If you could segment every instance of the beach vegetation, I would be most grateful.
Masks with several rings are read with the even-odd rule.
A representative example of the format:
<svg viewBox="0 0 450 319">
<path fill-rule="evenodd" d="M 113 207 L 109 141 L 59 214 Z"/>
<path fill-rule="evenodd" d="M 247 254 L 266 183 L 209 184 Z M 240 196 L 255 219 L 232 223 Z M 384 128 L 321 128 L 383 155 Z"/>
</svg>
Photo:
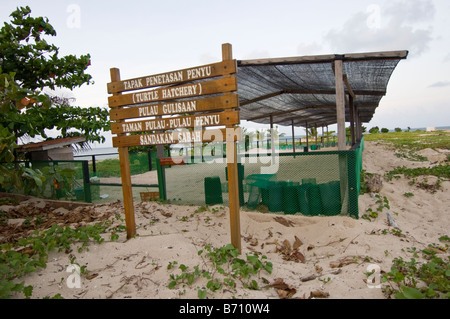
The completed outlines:
<svg viewBox="0 0 450 319">
<path fill-rule="evenodd" d="M 74 228 L 69 226 L 61 226 L 54 223 L 50 228 L 40 232 L 36 229 L 32 235 L 24 238 L 20 238 L 16 243 L 7 243 L 0 245 L 0 299 L 8 299 L 14 294 L 22 294 L 26 298 L 31 297 L 33 289 L 32 285 L 25 285 L 25 282 L 19 280 L 25 275 L 38 270 L 46 268 L 49 252 L 56 251 L 68 254 L 71 264 L 74 264 L 76 259 L 71 252 L 75 245 L 78 245 L 77 249 L 78 253 L 89 250 L 88 246 L 92 242 L 100 244 L 105 240 L 104 234 L 110 233 L 112 241 L 116 240 L 117 232 L 123 232 L 122 228 L 118 226 L 112 227 L 112 220 L 104 220 L 100 222 Z M 87 275 L 86 265 L 80 267 L 82 275 Z"/>
<path fill-rule="evenodd" d="M 198 255 L 203 259 L 203 268 L 198 265 L 191 268 L 183 264 L 179 265 L 180 274 L 170 273 L 170 280 L 168 286 L 169 289 L 174 289 L 180 285 L 186 286 L 192 286 L 198 279 L 203 278 L 207 280 L 206 285 L 196 287 L 198 299 L 205 299 L 209 292 L 213 293 L 225 287 L 234 291 L 235 290 L 237 281 L 241 282 L 244 288 L 254 290 L 259 290 L 260 286 L 259 279 L 267 283 L 267 280 L 256 278 L 255 275 L 259 275 L 262 271 L 272 274 L 272 263 L 268 261 L 265 255 L 259 255 L 255 253 L 247 253 L 244 259 L 239 257 L 239 251 L 234 246 L 230 244 L 217 248 L 209 244 L 202 249 L 198 251 Z M 175 269 L 179 262 L 171 262 L 167 269 Z"/>
<path fill-rule="evenodd" d="M 388 298 L 403 299 L 450 299 L 450 256 L 441 257 L 442 253 L 447 251 L 449 245 L 431 244 L 428 247 L 422 250 L 422 257 L 426 260 L 422 262 L 416 259 L 419 257 L 417 248 L 407 250 L 413 252 L 414 256 L 408 262 L 401 257 L 394 258 L 389 272 L 382 273 L 382 282 L 386 285 L 382 288 L 384 293 Z M 443 236 L 444 241 L 449 238 Z"/>
</svg>

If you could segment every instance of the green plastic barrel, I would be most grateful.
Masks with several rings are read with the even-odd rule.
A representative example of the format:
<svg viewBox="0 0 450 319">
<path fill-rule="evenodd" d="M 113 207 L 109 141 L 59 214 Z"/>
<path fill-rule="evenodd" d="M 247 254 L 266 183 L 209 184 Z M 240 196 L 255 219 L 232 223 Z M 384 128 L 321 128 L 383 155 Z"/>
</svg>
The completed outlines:
<svg viewBox="0 0 450 319">
<path fill-rule="evenodd" d="M 321 184 L 319 184 L 323 214 L 328 216 L 332 216 L 339 215 L 341 211 L 341 200 L 340 185 L 340 181 L 332 181 L 332 182 Z"/>
<path fill-rule="evenodd" d="M 283 211 L 283 183 L 277 182 L 271 182 L 270 186 L 269 187 L 269 203 L 268 207 L 270 212 L 279 212 Z"/>
<path fill-rule="evenodd" d="M 314 178 L 306 178 L 302 179 L 302 184 L 316 184 L 316 179 Z"/>
<path fill-rule="evenodd" d="M 264 205 L 268 206 L 269 204 L 269 190 L 267 189 L 260 189 L 261 191 L 261 203 Z"/>
<path fill-rule="evenodd" d="M 299 183 L 297 182 L 288 182 L 284 185 L 283 190 L 283 210 L 285 214 L 296 214 L 299 210 L 298 193 L 298 189 Z"/>
<path fill-rule="evenodd" d="M 322 207 L 322 203 L 321 198 L 320 189 L 319 185 L 311 185 L 308 189 L 308 200 L 309 204 L 310 214 L 314 216 L 322 215 L 323 214 Z"/>
<path fill-rule="evenodd" d="M 307 191 L 310 186 L 310 184 L 303 184 L 298 186 L 297 192 L 299 207 L 299 211 L 304 215 L 310 215 L 310 214 Z"/>
<path fill-rule="evenodd" d="M 205 177 L 204 181 L 205 197 L 205 204 L 208 205 L 223 204 L 222 191 L 221 186 L 220 177 L 216 176 L 218 177 Z"/>
<path fill-rule="evenodd" d="M 255 209 L 259 203 L 260 199 L 260 190 L 258 187 L 254 186 L 250 186 L 250 190 L 248 199 L 247 203 L 247 207 L 250 209 Z"/>
</svg>

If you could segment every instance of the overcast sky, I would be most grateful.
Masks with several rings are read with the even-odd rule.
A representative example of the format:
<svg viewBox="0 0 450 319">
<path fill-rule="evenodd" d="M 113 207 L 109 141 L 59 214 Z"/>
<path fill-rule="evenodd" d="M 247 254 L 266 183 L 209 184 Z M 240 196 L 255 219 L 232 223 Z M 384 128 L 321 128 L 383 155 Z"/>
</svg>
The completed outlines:
<svg viewBox="0 0 450 319">
<path fill-rule="evenodd" d="M 0 21 L 10 21 L 9 14 L 18 6 L 30 5 L 33 16 L 47 16 L 57 32 L 57 37 L 46 39 L 60 47 L 60 54 L 91 54 L 91 65 L 88 70 L 96 83 L 70 92 L 64 91 L 59 93 L 77 98 L 74 105 L 107 107 L 106 83 L 110 81 L 109 68 L 119 67 L 123 79 L 164 72 L 221 61 L 221 43 L 233 44 L 233 56 L 237 59 L 267 58 L 323 54 L 338 54 L 390 50 L 409 50 L 408 60 L 401 60 L 390 80 L 387 92 L 370 123 L 363 124 L 369 128 L 375 126 L 393 128 L 440 126 L 450 126 L 450 1 L 446 0 L 357 0 L 327 1 L 279 0 L 275 1 L 257 0 L 229 0 L 225 1 L 201 0 L 94 1 L 2 0 L 0 4 Z M 280 128 L 290 135 L 290 128 Z M 304 134 L 303 129 L 298 129 L 295 134 Z"/>
</svg>

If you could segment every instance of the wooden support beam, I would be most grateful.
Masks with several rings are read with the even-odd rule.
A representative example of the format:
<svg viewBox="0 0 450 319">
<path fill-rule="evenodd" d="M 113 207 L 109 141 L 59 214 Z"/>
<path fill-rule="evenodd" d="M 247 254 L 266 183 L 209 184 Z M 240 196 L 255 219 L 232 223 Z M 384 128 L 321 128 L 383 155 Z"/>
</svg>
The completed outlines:
<svg viewBox="0 0 450 319">
<path fill-rule="evenodd" d="M 257 98 L 250 100 L 241 102 L 240 105 L 240 106 L 244 106 L 249 104 L 261 101 L 267 99 L 283 94 L 283 91 L 280 91 L 276 92 L 261 96 Z"/>
<path fill-rule="evenodd" d="M 308 131 L 308 123 L 306 120 L 305 124 L 306 134 L 306 146 L 308 150 L 309 148 L 309 141 L 308 134 L 309 136 Z"/>
<path fill-rule="evenodd" d="M 350 113 L 350 121 L 351 139 L 351 143 L 352 147 L 356 142 L 355 135 L 355 116 L 354 107 L 353 98 L 354 97 L 350 96 L 348 98 L 348 106 Z"/>
<path fill-rule="evenodd" d="M 343 78 L 345 86 L 346 86 L 348 94 L 349 94 L 354 100 L 356 96 L 352 89 L 348 80 L 348 78 L 346 74 L 344 74 Z"/>
<path fill-rule="evenodd" d="M 129 239 L 136 235 L 136 227 L 135 220 L 133 199 L 131 177 L 130 167 L 129 162 L 129 158 L 128 147 L 119 147 L 118 149 L 120 165 L 122 186 L 123 197 L 123 201 L 125 214 L 125 218 L 127 234 L 127 238 Z M 120 81 L 120 72 L 118 68 L 110 68 L 111 82 Z M 113 96 L 121 95 L 121 93 L 113 93 Z M 121 133 L 123 134 L 118 134 L 118 136 L 124 136 L 127 134 Z M 123 120 L 118 120 L 119 123 L 123 122 Z"/>
<path fill-rule="evenodd" d="M 237 151 L 236 142 L 233 140 L 227 138 L 226 145 L 227 167 L 228 178 L 229 200 L 230 222 L 230 226 L 231 244 L 241 252 L 241 241 L 240 218 L 239 186 L 238 181 Z M 222 45 L 222 61 L 232 60 L 232 44 L 226 43 Z M 226 128 L 234 128 L 234 125 L 227 125 Z"/>
<path fill-rule="evenodd" d="M 338 150 L 346 150 L 346 142 L 345 119 L 345 96 L 343 76 L 343 60 L 337 60 L 334 62 L 335 70 L 335 79 L 336 109 L 336 113 L 338 132 Z"/>
<path fill-rule="evenodd" d="M 335 108 L 335 106 L 333 105 L 323 106 L 325 105 L 315 105 L 313 106 L 306 106 L 289 110 L 276 112 L 270 113 L 246 119 L 248 121 L 254 121 L 259 119 L 266 118 L 271 116 L 273 117 L 287 114 L 306 110 L 311 109 L 324 109 Z"/>
<path fill-rule="evenodd" d="M 295 131 L 294 120 L 291 120 L 292 134 L 293 151 L 294 155 L 295 153 Z"/>
<path fill-rule="evenodd" d="M 318 134 L 317 127 L 317 123 L 314 124 L 315 132 L 315 143 L 317 146 L 318 142 Z"/>
<path fill-rule="evenodd" d="M 271 152 L 272 156 L 275 156 L 275 141 L 273 125 L 273 116 L 270 116 L 270 126 L 271 142 Z"/>
</svg>

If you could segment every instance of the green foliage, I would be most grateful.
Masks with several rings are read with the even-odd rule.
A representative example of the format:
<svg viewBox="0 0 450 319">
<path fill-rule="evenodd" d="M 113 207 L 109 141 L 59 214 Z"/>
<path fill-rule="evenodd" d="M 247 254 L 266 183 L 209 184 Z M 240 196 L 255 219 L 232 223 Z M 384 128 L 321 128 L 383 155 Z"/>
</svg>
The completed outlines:
<svg viewBox="0 0 450 319">
<path fill-rule="evenodd" d="M 206 286 L 202 288 L 197 287 L 199 300 L 207 297 L 208 291 L 214 292 L 226 287 L 235 291 L 236 284 L 236 280 L 242 281 L 243 286 L 248 289 L 259 290 L 259 285 L 258 281 L 254 279 L 254 275 L 258 275 L 262 270 L 270 274 L 272 271 L 272 263 L 268 262 L 266 256 L 260 256 L 256 254 L 247 254 L 244 260 L 238 257 L 240 252 L 230 244 L 217 248 L 207 245 L 202 250 L 198 251 L 198 255 L 207 257 L 212 267 L 200 270 L 199 266 L 194 266 L 192 270 L 187 266 L 182 263 L 179 267 L 181 274 L 171 274 L 168 286 L 170 289 L 174 289 L 180 284 L 191 286 L 198 278 L 207 278 Z M 178 262 L 170 262 L 167 269 L 174 269 Z"/>
<path fill-rule="evenodd" d="M 425 175 L 430 175 L 435 176 L 439 178 L 450 178 L 450 165 L 446 164 L 441 164 L 431 167 L 426 167 L 408 168 L 404 166 L 396 168 L 386 173 L 385 177 L 389 182 L 396 175 L 403 174 L 404 177 L 412 178 Z"/>
<path fill-rule="evenodd" d="M 120 177 L 120 163 L 119 159 L 107 159 L 96 162 L 97 177 Z M 130 153 L 130 170 L 132 175 L 141 174 L 147 172 L 149 168 L 148 161 L 148 152 L 140 152 L 138 153 Z"/>
<path fill-rule="evenodd" d="M 369 133 L 374 134 L 379 133 L 379 127 L 377 126 L 373 127 L 369 130 Z"/>
<path fill-rule="evenodd" d="M 96 107 L 86 108 L 70 106 L 68 99 L 47 96 L 41 92 L 45 89 L 66 88 L 71 90 L 84 84 L 92 84 L 92 77 L 85 72 L 91 62 L 89 54 L 78 57 L 71 55 L 59 57 L 59 48 L 47 42 L 45 36 L 56 36 L 56 32 L 49 22 L 47 18 L 31 16 L 31 10 L 28 6 L 18 8 L 11 15 L 11 22 L 5 24 L 0 30 L 0 127 L 6 128 L 14 135 L 16 140 L 24 136 L 47 138 L 46 129 L 59 129 L 62 137 L 68 137 L 76 135 L 85 135 L 88 142 L 96 141 L 103 142 L 104 138 L 99 131 L 110 129 L 107 110 Z"/>
<path fill-rule="evenodd" d="M 46 198 L 58 199 L 65 197 L 70 197 L 72 194 L 72 187 L 76 173 L 76 170 L 66 167 L 56 165 L 46 166 L 40 169 L 33 169 L 16 164 L 4 164 L 0 166 L 0 172 L 5 172 L 0 178 L 0 185 L 8 192 L 19 193 Z"/>
<path fill-rule="evenodd" d="M 365 135 L 365 141 L 382 141 L 391 144 L 398 151 L 406 152 L 411 151 L 416 152 L 428 148 L 437 149 L 441 148 L 446 149 L 450 149 L 450 133 L 443 131 L 427 132 L 418 130 L 420 131 L 389 132 L 384 134 L 373 134 Z M 374 133 L 378 132 L 370 132 Z"/>
<path fill-rule="evenodd" d="M 376 202 L 378 205 L 374 211 L 371 207 L 366 210 L 367 214 L 362 214 L 361 218 L 371 221 L 377 218 L 379 213 L 381 213 L 385 208 L 389 210 L 390 206 L 389 201 L 386 196 L 381 197 L 381 195 L 379 194 L 375 194 Z"/>
<path fill-rule="evenodd" d="M 32 17 L 30 8 L 27 6 L 18 8 L 10 15 L 12 19 L 10 23 L 5 23 L 0 32 L 0 66 L 4 72 L 15 72 L 18 83 L 22 86 L 31 90 L 42 89 L 47 87 L 53 90 L 57 87 L 63 87 L 71 89 L 78 87 L 86 83 L 90 83 L 92 77 L 83 71 L 88 67 L 90 59 L 90 55 L 84 55 L 79 58 L 73 55 L 65 56 L 61 58 L 58 55 L 60 50 L 55 45 L 47 43 L 43 36 L 56 36 L 56 32 L 47 18 L 41 17 Z"/>
<path fill-rule="evenodd" d="M 394 259 L 390 272 L 383 274 L 382 282 L 389 284 L 382 289 L 388 297 L 393 297 L 397 299 L 450 299 L 450 266 L 449 257 L 445 258 L 438 257 L 436 248 L 431 245 L 431 247 L 422 251 L 424 257 L 428 261 L 422 263 L 413 258 L 407 261 L 400 257 Z M 417 256 L 416 249 L 413 249 L 415 256 Z"/>
<path fill-rule="evenodd" d="M 55 224 L 49 229 L 42 232 L 35 231 L 33 236 L 20 239 L 16 245 L 8 244 L 0 245 L 0 299 L 10 298 L 14 292 L 23 293 L 26 298 L 30 297 L 32 292 L 32 286 L 25 286 L 23 281 L 17 284 L 17 279 L 40 268 L 46 268 L 46 264 L 49 252 L 57 250 L 59 252 L 70 252 L 74 244 L 79 243 L 78 252 L 85 250 L 90 242 L 102 243 L 105 239 L 100 235 L 110 230 L 110 221 L 105 221 L 91 225 L 88 225 L 76 228 L 72 228 L 68 226 L 59 226 Z"/>
</svg>

